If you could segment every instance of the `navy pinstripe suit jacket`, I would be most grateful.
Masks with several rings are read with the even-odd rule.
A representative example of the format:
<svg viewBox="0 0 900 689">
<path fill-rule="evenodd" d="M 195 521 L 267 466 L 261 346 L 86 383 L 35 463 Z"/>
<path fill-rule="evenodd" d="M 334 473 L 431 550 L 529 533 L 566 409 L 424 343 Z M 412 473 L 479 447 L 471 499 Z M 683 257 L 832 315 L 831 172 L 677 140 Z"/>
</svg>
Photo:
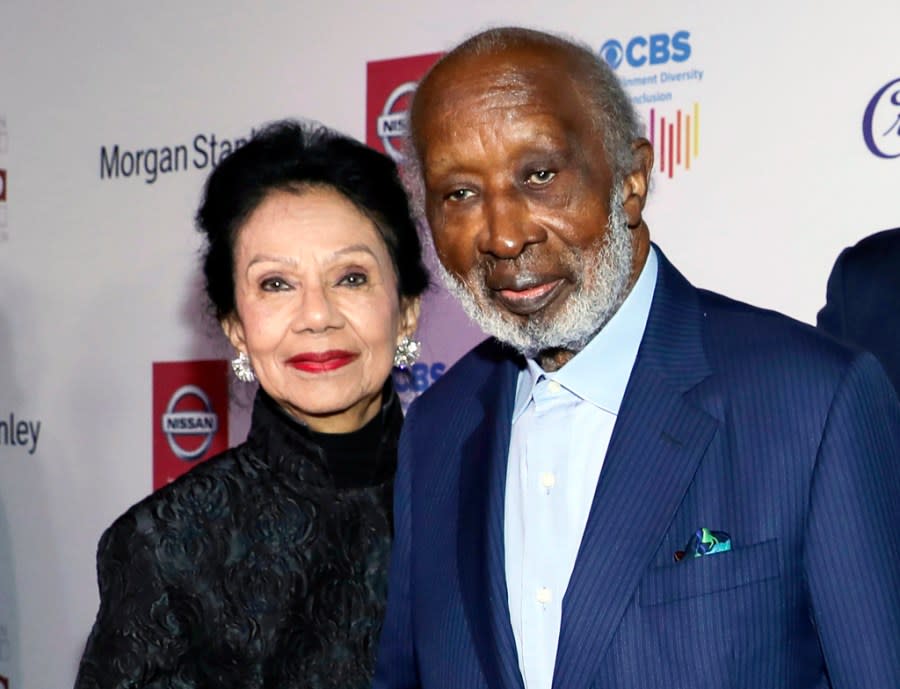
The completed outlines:
<svg viewBox="0 0 900 689">
<path fill-rule="evenodd" d="M 900 686 L 900 406 L 882 369 L 871 355 L 849 351 L 804 324 L 692 287 L 661 254 L 658 280 L 648 324 L 616 424 L 563 607 L 553 689 L 821 688 L 896 689 Z M 468 354 L 410 408 L 402 436 L 395 499 L 395 539 L 388 608 L 375 683 L 377 689 L 446 688 L 523 689 L 507 605 L 503 551 L 503 494 L 516 378 L 523 362 L 490 340 Z M 700 526 L 730 533 L 733 551 L 674 563 L 673 555 Z"/>
<path fill-rule="evenodd" d="M 837 259 L 830 274 L 827 287 L 827 302 L 818 315 L 818 327 L 838 338 L 875 354 L 886 370 L 899 396 L 900 394 L 900 228 L 880 232 L 862 239 L 854 246 L 844 249 Z"/>
</svg>

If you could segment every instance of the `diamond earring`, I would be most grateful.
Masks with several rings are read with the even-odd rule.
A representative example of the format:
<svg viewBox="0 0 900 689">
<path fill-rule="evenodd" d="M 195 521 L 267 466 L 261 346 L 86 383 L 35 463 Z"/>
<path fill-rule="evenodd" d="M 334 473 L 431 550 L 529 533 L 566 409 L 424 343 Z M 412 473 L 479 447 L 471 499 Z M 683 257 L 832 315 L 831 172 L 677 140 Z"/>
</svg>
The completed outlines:
<svg viewBox="0 0 900 689">
<path fill-rule="evenodd" d="M 404 336 L 399 343 L 396 348 L 393 360 L 393 366 L 401 370 L 407 370 L 414 364 L 420 355 L 421 343 L 408 337 Z"/>
<path fill-rule="evenodd" d="M 237 379 L 242 382 L 248 383 L 255 380 L 255 376 L 251 366 L 249 358 L 245 352 L 239 352 L 237 357 L 232 360 L 231 363 L 232 368 Z"/>
</svg>

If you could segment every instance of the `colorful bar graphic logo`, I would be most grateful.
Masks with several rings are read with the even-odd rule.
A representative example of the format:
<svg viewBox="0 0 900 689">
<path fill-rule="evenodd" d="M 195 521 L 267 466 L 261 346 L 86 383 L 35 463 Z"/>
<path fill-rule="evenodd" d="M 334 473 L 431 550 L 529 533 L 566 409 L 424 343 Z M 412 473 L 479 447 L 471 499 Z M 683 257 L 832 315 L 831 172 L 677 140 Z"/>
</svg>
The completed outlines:
<svg viewBox="0 0 900 689">
<path fill-rule="evenodd" d="M 700 105 L 696 101 L 689 110 L 678 109 L 674 115 L 657 113 L 656 108 L 650 108 L 648 122 L 648 133 L 658 164 L 659 171 L 669 178 L 674 177 L 676 166 L 686 171 L 690 170 L 692 163 L 699 155 L 699 139 Z"/>
</svg>

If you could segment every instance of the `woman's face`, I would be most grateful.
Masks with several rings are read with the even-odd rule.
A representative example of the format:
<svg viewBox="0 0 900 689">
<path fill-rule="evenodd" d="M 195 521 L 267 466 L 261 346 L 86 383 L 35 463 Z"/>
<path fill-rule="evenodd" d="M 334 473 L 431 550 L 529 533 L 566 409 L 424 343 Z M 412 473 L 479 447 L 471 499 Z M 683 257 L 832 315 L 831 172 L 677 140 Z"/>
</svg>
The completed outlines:
<svg viewBox="0 0 900 689">
<path fill-rule="evenodd" d="M 272 191 L 239 228 L 234 251 L 236 312 L 223 322 L 223 327 L 235 349 L 247 353 L 261 387 L 288 412 L 318 432 L 348 432 L 365 425 L 380 409 L 382 388 L 391 370 L 394 351 L 401 337 L 415 331 L 418 300 L 405 300 L 401 308 L 395 272 L 387 249 L 373 223 L 348 200 L 333 189 L 311 189 L 296 193 Z"/>
</svg>

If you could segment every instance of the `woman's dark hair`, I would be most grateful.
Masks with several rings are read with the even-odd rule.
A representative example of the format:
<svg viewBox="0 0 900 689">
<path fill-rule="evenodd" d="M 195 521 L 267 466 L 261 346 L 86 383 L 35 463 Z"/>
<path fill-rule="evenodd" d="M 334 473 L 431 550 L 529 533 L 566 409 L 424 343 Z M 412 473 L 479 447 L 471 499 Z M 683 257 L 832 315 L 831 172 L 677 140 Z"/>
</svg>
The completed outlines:
<svg viewBox="0 0 900 689">
<path fill-rule="evenodd" d="M 320 125 L 304 124 L 295 120 L 280 120 L 254 131 L 250 139 L 219 163 L 206 182 L 202 203 L 196 217 L 198 229 L 206 235 L 207 245 L 203 261 L 207 295 L 219 321 L 232 314 L 235 308 L 234 265 L 234 245 L 240 227 L 272 191 L 285 191 L 302 194 L 305 190 L 324 187 L 334 189 L 350 201 L 373 222 L 386 245 L 397 276 L 400 296 L 411 297 L 422 295 L 428 285 L 428 275 L 422 261 L 421 244 L 395 164 L 390 158 L 352 139 Z"/>
</svg>

